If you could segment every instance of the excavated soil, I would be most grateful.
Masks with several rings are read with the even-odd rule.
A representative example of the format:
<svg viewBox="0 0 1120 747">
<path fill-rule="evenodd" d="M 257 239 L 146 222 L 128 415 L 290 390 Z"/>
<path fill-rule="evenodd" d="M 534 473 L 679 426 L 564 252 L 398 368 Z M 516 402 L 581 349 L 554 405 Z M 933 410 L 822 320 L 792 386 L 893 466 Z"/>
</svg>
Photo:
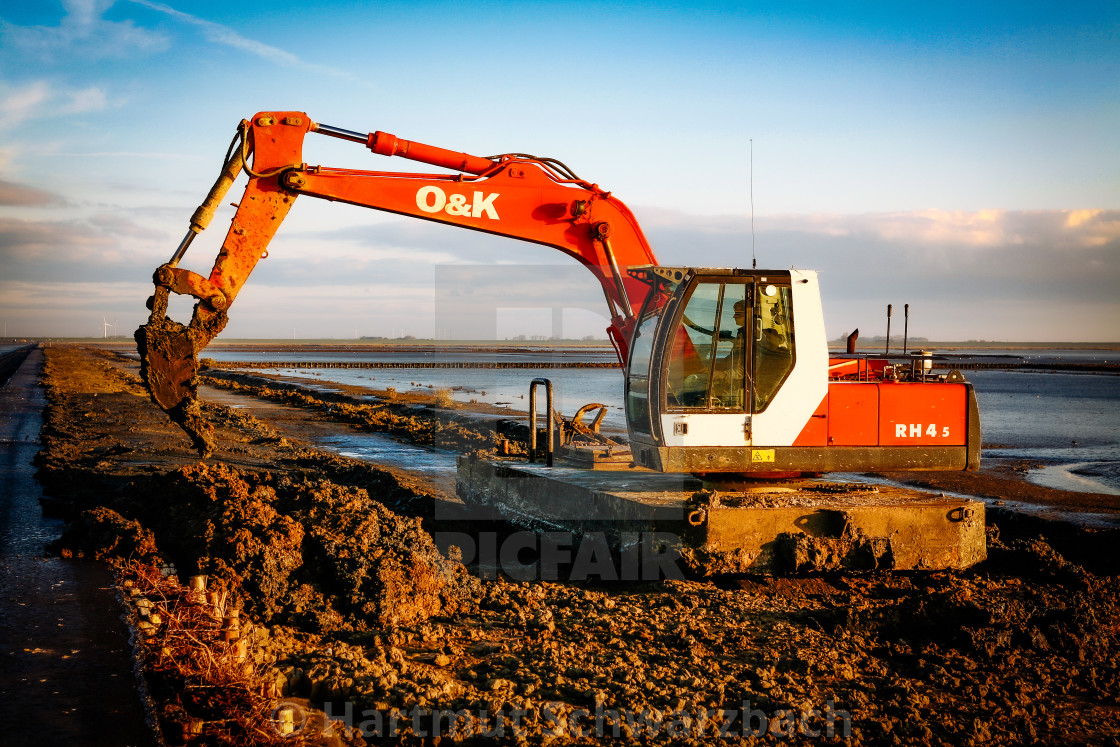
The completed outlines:
<svg viewBox="0 0 1120 747">
<path fill-rule="evenodd" d="M 170 579 L 204 575 L 252 631 L 244 673 L 259 696 L 311 717 L 295 737 L 278 742 L 435 744 L 432 719 L 466 743 L 635 743 L 728 744 L 782 741 L 858 744 L 1120 744 L 1120 580 L 1116 576 L 1116 531 L 1080 529 L 998 510 L 989 518 L 989 560 L 968 571 L 616 583 L 487 581 L 435 547 L 435 503 L 451 500 L 439 485 L 399 470 L 380 469 L 311 448 L 295 421 L 268 423 L 214 404 L 201 408 L 218 444 L 212 459 L 200 463 L 187 438 L 152 405 L 133 372 L 113 357 L 77 348 L 49 348 L 44 377 L 49 399 L 38 466 L 53 509 L 71 522 L 56 551 L 161 568 Z M 307 409 L 319 420 L 489 454 L 507 437 L 472 430 L 468 421 L 423 405 L 348 401 L 229 379 L 211 382 Z M 169 743 L 213 744 L 266 743 L 263 731 L 229 729 L 237 698 L 212 698 L 200 717 L 197 685 L 167 677 L 152 691 L 165 700 L 163 734 Z M 153 676 L 167 669 L 152 662 L 175 655 L 165 624 L 149 624 L 139 650 Z M 1013 474 L 961 475 L 961 491 L 1015 498 Z M 325 712 L 337 721 L 330 737 L 317 725 Z"/>
</svg>

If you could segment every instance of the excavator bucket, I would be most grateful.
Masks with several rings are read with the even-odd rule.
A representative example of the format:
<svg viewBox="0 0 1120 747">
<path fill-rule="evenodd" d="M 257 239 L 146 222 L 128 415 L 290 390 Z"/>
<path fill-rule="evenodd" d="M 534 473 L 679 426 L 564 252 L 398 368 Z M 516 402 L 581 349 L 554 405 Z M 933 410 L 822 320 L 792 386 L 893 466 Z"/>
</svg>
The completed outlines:
<svg viewBox="0 0 1120 747">
<path fill-rule="evenodd" d="M 135 335 L 141 362 L 141 376 L 153 402 L 166 412 L 189 436 L 195 449 L 205 458 L 213 451 L 213 430 L 202 417 L 195 378 L 198 366 L 197 352 L 208 343 L 211 337 L 192 327 L 183 325 L 166 317 L 168 289 L 158 287 L 152 301 L 153 310 L 148 322 L 137 329 Z"/>
</svg>

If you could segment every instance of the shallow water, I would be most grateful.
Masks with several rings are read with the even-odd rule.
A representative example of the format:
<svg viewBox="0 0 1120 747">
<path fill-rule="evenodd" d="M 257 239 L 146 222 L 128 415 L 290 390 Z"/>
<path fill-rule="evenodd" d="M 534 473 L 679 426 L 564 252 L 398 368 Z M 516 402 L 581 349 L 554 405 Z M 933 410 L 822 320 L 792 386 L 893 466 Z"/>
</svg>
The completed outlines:
<svg viewBox="0 0 1120 747">
<path fill-rule="evenodd" d="M 416 446 L 398 441 L 390 437 L 372 433 L 351 434 L 320 439 L 316 443 L 342 456 L 368 462 L 393 466 L 428 476 L 455 474 L 457 454 Z"/>
<path fill-rule="evenodd" d="M 1100 492 L 1120 495 L 1120 376 L 1110 375 L 985 370 L 967 372 L 976 389 L 985 443 L 984 457 L 1039 460 L 1047 465 L 1028 474 L 1031 481 L 1050 487 L 1087 492 Z"/>
<path fill-rule="evenodd" d="M 463 403 L 482 403 L 528 412 L 530 382 L 537 378 L 548 378 L 553 384 L 555 409 L 569 416 L 586 403 L 596 402 L 609 406 L 603 427 L 624 431 L 626 427 L 623 406 L 623 377 L 620 369 L 382 369 L 263 369 L 258 371 L 314 381 L 325 381 L 379 389 L 392 388 L 401 392 L 449 389 L 454 400 Z M 538 410 L 543 414 L 545 393 L 542 388 L 538 393 Z"/>
<path fill-rule="evenodd" d="M 1120 375 L 1022 371 L 1013 369 L 965 371 L 977 392 L 982 422 L 985 459 L 1027 459 L 1045 466 L 1031 471 L 1029 480 L 1050 487 L 1086 492 L 1120 494 Z M 529 382 L 536 377 L 549 378 L 554 384 L 556 408 L 568 416 L 590 401 L 608 405 L 604 430 L 624 431 L 623 380 L 620 369 L 326 369 L 270 369 L 262 371 L 312 381 L 324 381 L 382 389 L 391 387 L 399 391 L 449 389 L 455 401 L 484 403 L 527 412 Z M 396 352 L 372 354 L 367 348 L 318 354 L 312 348 L 253 353 L 232 350 L 220 351 L 224 360 L 383 360 L 466 361 L 519 360 L 610 361 L 614 352 L 608 349 L 587 349 L 502 352 L 455 349 L 447 352 Z M 1015 350 L 1012 357 L 1043 362 L 1116 362 L 1116 351 L 1045 350 Z M 992 355 L 991 351 L 956 350 L 951 353 L 973 361 Z M 543 390 L 537 405 L 543 410 Z"/>
</svg>

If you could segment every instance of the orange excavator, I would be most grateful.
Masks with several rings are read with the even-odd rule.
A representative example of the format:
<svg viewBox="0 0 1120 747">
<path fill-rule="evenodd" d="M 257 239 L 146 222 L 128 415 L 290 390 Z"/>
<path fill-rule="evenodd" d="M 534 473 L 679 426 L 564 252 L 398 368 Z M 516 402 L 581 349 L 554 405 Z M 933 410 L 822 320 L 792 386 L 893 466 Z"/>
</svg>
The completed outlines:
<svg viewBox="0 0 1120 747">
<path fill-rule="evenodd" d="M 518 153 L 480 157 L 397 138 L 381 131 L 366 134 L 315 123 L 303 112 L 262 112 L 240 123 L 221 173 L 171 259 L 155 271 L 150 320 L 136 332 L 145 383 L 154 401 L 185 429 L 202 455 L 210 453 L 212 436 L 200 413 L 196 395 L 197 355 L 225 326 L 229 309 L 297 198 L 302 195 L 343 202 L 555 247 L 584 265 L 601 284 L 610 316 L 609 335 L 624 371 L 626 412 L 633 463 L 656 471 L 716 475 L 772 476 L 836 471 L 975 470 L 979 464 L 980 426 L 974 391 L 958 372 L 936 376 L 920 363 L 852 355 L 830 359 L 815 271 L 660 267 L 633 213 L 610 192 L 582 179 L 560 161 Z M 309 132 L 359 143 L 379 155 L 400 157 L 446 170 L 435 174 L 370 171 L 307 165 L 302 148 Z M 250 177 L 209 278 L 177 267 L 194 237 L 207 227 L 225 194 L 242 170 Z M 198 298 L 190 324 L 184 326 L 166 317 L 171 292 Z"/>
</svg>

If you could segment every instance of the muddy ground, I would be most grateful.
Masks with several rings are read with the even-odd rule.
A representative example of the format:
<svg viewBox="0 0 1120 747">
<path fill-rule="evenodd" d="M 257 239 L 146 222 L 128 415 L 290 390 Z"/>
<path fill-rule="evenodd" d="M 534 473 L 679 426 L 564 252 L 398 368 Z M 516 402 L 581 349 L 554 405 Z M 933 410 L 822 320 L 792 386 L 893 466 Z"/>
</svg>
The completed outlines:
<svg viewBox="0 0 1120 747">
<path fill-rule="evenodd" d="M 450 443 L 481 454 L 518 449 L 516 427 L 499 436 L 421 402 L 347 400 L 347 393 L 316 395 L 241 378 L 210 383 L 301 410 L 304 419 L 279 409 L 258 419 L 224 406 L 204 406 L 220 449 L 201 463 L 186 438 L 149 402 L 130 365 L 111 355 L 79 348 L 53 347 L 44 370 L 49 402 L 38 466 L 53 511 L 71 522 L 56 551 L 117 562 L 128 585 L 165 606 L 156 622 L 144 617 L 138 639 L 167 742 L 196 744 L 313 743 L 434 743 L 434 719 L 445 744 L 453 720 L 458 740 L 481 743 L 764 743 L 779 741 L 867 744 L 1120 744 L 1120 601 L 1115 530 L 1083 530 L 997 510 L 989 516 L 989 560 L 966 572 L 872 574 L 623 583 L 480 581 L 477 571 L 439 553 L 430 533 L 460 525 L 435 518 L 455 500 L 448 485 L 399 470 L 377 468 L 310 447 L 323 428 L 378 430 L 421 443 Z M 939 487 L 1024 500 L 1049 500 L 1095 511 L 1116 510 L 1115 500 L 1033 489 L 1011 471 L 956 476 L 965 483 Z M 293 704 L 296 719 L 327 710 L 338 722 L 329 737 L 313 719 L 288 740 L 279 737 L 282 704 Z M 221 626 L 197 610 L 211 610 L 175 582 L 208 575 L 208 592 L 224 596 Z M 241 652 L 221 640 L 235 609 L 240 622 Z M 205 666 L 184 661 L 206 635 Z"/>
</svg>

